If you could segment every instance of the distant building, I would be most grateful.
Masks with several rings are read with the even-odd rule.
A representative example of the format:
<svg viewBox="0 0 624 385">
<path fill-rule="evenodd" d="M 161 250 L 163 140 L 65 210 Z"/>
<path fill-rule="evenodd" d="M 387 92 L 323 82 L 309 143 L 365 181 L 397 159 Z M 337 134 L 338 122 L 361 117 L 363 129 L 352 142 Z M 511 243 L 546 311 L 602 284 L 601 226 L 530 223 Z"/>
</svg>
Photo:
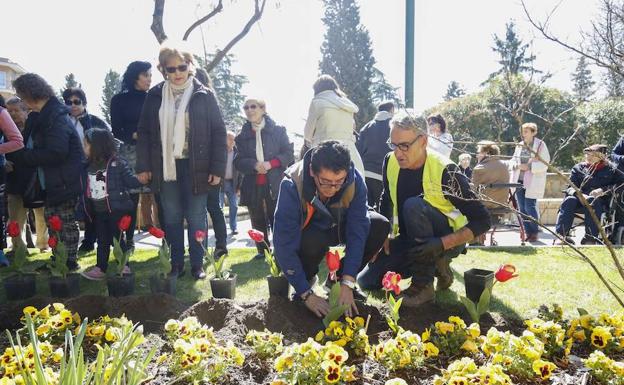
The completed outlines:
<svg viewBox="0 0 624 385">
<path fill-rule="evenodd" d="M 19 64 L 12 62 L 6 58 L 0 57 L 0 94 L 7 99 L 15 95 L 15 91 L 12 85 L 13 80 L 26 72 Z"/>
</svg>

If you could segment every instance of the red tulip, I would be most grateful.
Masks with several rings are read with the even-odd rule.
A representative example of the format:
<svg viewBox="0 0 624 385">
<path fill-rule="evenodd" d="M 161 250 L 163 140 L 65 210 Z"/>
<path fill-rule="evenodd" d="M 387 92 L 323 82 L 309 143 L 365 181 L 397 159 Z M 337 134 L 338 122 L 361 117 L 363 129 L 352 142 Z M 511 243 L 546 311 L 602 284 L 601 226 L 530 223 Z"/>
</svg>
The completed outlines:
<svg viewBox="0 0 624 385">
<path fill-rule="evenodd" d="M 510 264 L 505 264 L 500 266 L 498 270 L 495 274 L 495 277 L 498 282 L 504 282 L 509 280 L 518 276 L 517 274 L 513 274 L 516 272 L 516 267 Z"/>
<path fill-rule="evenodd" d="M 163 230 L 153 226 L 148 230 L 151 235 L 159 239 L 161 239 L 165 236 L 165 232 Z"/>
<path fill-rule="evenodd" d="M 199 243 L 204 243 L 202 242 L 206 239 L 207 233 L 208 232 L 201 230 L 197 230 L 195 233 L 195 240 Z"/>
<path fill-rule="evenodd" d="M 7 234 L 11 237 L 18 237 L 20 234 L 20 227 L 18 223 L 14 221 L 12 221 L 8 223 L 7 228 Z"/>
<path fill-rule="evenodd" d="M 118 227 L 120 231 L 127 231 L 131 225 L 132 219 L 130 215 L 124 215 L 119 221 L 118 223 Z"/>
<path fill-rule="evenodd" d="M 338 252 L 339 251 L 328 251 L 326 254 L 326 262 L 330 275 L 331 280 L 335 281 L 336 279 L 336 272 L 340 267 L 340 256 Z"/>
<path fill-rule="evenodd" d="M 388 271 L 384 276 L 382 280 L 382 286 L 385 291 L 394 291 L 395 295 L 399 295 L 401 290 L 399 286 L 399 282 L 400 282 L 402 278 L 400 274 L 390 271 Z"/>
<path fill-rule="evenodd" d="M 259 243 L 264 241 L 264 235 L 263 233 L 259 231 L 254 229 L 250 229 L 248 232 L 249 237 L 255 242 Z"/>
<path fill-rule="evenodd" d="M 48 224 L 51 230 L 55 232 L 61 232 L 63 223 L 61 219 L 58 215 L 53 215 L 55 216 L 51 216 L 48 220 Z"/>
<path fill-rule="evenodd" d="M 53 249 L 56 248 L 58 241 L 56 237 L 53 236 L 48 239 L 48 246 Z"/>
</svg>

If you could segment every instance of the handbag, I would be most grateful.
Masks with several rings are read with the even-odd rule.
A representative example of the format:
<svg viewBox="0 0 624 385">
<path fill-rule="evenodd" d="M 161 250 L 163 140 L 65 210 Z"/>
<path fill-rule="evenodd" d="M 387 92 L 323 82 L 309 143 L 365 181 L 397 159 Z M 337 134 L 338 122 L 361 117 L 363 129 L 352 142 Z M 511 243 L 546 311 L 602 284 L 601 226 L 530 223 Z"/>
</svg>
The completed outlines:
<svg viewBox="0 0 624 385">
<path fill-rule="evenodd" d="M 38 176 L 38 174 L 35 170 L 31 175 L 25 187 L 23 195 L 23 206 L 26 208 L 39 208 L 44 206 L 46 197 L 45 190 L 42 189 Z"/>
</svg>

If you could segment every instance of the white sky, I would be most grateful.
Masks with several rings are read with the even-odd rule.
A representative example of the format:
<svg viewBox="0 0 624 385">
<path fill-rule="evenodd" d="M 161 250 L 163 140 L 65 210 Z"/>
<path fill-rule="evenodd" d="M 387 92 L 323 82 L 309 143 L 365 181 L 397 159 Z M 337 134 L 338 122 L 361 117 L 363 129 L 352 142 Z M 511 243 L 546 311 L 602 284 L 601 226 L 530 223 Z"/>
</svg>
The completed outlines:
<svg viewBox="0 0 624 385">
<path fill-rule="evenodd" d="M 2 0 L 0 4 L 3 37 L 0 41 L 0 55 L 19 63 L 27 70 L 41 74 L 57 89 L 62 87 L 66 73 L 73 72 L 87 94 L 89 111 L 98 115 L 104 75 L 111 68 L 122 73 L 129 62 L 135 60 L 147 60 L 155 64 L 159 45 L 150 30 L 153 0 L 56 0 L 52 1 L 20 0 L 16 1 Z M 494 34 L 504 37 L 506 21 L 516 21 L 518 32 L 525 42 L 533 39 L 533 52 L 537 55 L 536 68 L 555 74 L 546 84 L 565 90 L 571 90 L 570 75 L 576 65 L 576 56 L 537 36 L 526 19 L 519 0 L 416 0 L 415 109 L 421 111 L 440 102 L 450 80 L 459 81 L 469 92 L 478 90 L 480 83 L 497 68 L 497 58 L 491 49 Z M 317 76 L 324 30 L 321 20 L 323 10 L 321 0 L 280 0 L 277 6 L 274 0 L 269 0 L 263 18 L 232 51 L 238 58 L 233 71 L 247 76 L 249 81 L 243 90 L 246 95 L 266 99 L 268 112 L 291 131 L 302 132 L 312 91 L 312 84 Z M 403 93 L 405 0 L 359 0 L 362 22 L 369 30 L 378 67 L 386 74 L 388 80 Z M 224 12 L 203 27 L 208 50 L 223 46 L 243 26 L 253 9 L 251 0 L 224 0 Z M 577 42 L 580 28 L 586 28 L 591 17 L 595 15 L 597 0 L 564 0 L 552 22 L 559 36 Z M 195 20 L 195 13 L 202 15 L 211 9 L 211 0 L 168 0 L 165 12 L 165 29 L 170 38 L 181 38 L 186 27 Z M 529 7 L 540 19 L 560 0 L 526 0 Z M 201 32 L 198 28 L 189 38 L 190 45 L 202 54 Z M 162 80 L 160 74 L 154 71 L 154 84 Z M 593 69 L 594 80 L 598 80 L 597 70 Z"/>
</svg>

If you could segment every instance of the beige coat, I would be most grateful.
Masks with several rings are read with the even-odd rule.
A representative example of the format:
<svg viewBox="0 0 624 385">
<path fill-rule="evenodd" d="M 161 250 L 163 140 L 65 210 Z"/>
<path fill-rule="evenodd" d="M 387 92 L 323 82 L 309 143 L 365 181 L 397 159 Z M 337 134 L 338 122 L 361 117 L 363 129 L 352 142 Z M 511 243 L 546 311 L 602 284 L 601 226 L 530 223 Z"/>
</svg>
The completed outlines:
<svg viewBox="0 0 624 385">
<path fill-rule="evenodd" d="M 507 164 L 500 160 L 499 156 L 488 156 L 482 160 L 474 167 L 472 175 L 472 182 L 476 190 L 479 191 L 479 196 L 486 200 L 483 204 L 489 209 L 501 207 L 496 202 L 507 206 L 509 188 L 494 188 L 486 187 L 486 185 L 496 183 L 509 183 L 510 175 Z M 495 202 L 487 201 L 490 200 Z"/>
</svg>

